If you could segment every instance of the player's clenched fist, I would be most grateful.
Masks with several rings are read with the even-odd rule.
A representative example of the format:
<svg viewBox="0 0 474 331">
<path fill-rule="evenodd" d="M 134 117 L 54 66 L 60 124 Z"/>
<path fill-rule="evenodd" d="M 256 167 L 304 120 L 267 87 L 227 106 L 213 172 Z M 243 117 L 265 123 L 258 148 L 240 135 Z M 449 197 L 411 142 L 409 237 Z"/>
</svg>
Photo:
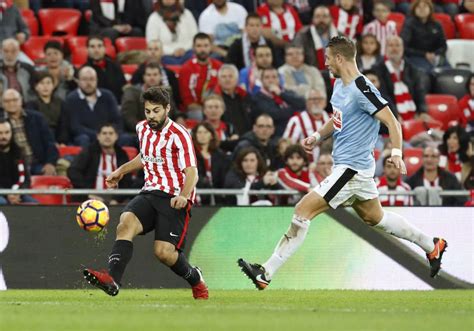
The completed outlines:
<svg viewBox="0 0 474 331">
<path fill-rule="evenodd" d="M 172 198 L 171 199 L 170 203 L 172 208 L 179 209 L 185 208 L 187 205 L 188 201 L 185 197 L 181 196 L 176 196 Z"/>
</svg>

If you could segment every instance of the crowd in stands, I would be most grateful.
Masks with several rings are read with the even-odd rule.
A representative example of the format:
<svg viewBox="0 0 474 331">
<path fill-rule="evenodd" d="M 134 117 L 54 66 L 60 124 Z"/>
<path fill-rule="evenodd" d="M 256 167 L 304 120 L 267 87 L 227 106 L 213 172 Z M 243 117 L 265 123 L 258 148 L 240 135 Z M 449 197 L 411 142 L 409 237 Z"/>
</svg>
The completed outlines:
<svg viewBox="0 0 474 331">
<path fill-rule="evenodd" d="M 474 189 L 474 84 L 472 52 L 474 48 L 474 1 L 426 0 L 372 0 L 286 0 L 54 0 L 0 0 L 0 188 L 29 188 L 41 175 L 55 185 L 55 178 L 68 178 L 69 187 L 104 189 L 106 176 L 139 152 L 135 125 L 145 119 L 140 94 L 150 86 L 161 86 L 169 91 L 171 98 L 171 118 L 189 130 L 192 135 L 198 160 L 199 180 L 197 188 L 292 189 L 305 193 L 329 175 L 332 167 L 332 139 L 328 139 L 310 155 L 297 143 L 320 128 L 332 115 L 330 100 L 334 79 L 325 68 L 325 47 L 332 36 L 345 35 L 357 42 L 359 68 L 379 90 L 402 125 L 404 136 L 404 153 L 409 175 L 404 176 L 389 162 L 390 146 L 387 129 L 382 127 L 374 155 L 377 161 L 376 177 L 383 205 L 410 206 L 419 203 L 412 195 L 383 195 L 388 191 L 408 192 L 420 187 L 448 190 Z M 203 196 L 198 197 L 198 204 L 294 204 L 299 196 Z M 0 204 L 41 203 L 39 196 L 0 195 Z M 126 176 L 120 183 L 120 188 L 140 188 L 143 183 L 143 173 Z M 440 203 L 447 206 L 464 205 L 468 198 L 444 197 Z M 126 196 L 90 197 L 113 203 L 125 202 Z"/>
</svg>

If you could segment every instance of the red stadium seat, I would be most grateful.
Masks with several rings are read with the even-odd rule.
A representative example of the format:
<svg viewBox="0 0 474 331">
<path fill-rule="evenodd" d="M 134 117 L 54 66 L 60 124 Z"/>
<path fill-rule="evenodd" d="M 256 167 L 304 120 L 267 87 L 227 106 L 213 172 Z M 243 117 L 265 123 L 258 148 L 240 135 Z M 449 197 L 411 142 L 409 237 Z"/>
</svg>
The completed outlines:
<svg viewBox="0 0 474 331">
<path fill-rule="evenodd" d="M 129 159 L 130 161 L 138 155 L 138 151 L 135 147 L 129 146 L 123 146 L 122 148 L 126 153 Z"/>
<path fill-rule="evenodd" d="M 79 154 L 82 150 L 82 147 L 78 146 L 62 146 L 58 148 L 58 149 L 60 157 L 63 157 L 67 155 L 75 155 Z"/>
<path fill-rule="evenodd" d="M 406 148 L 403 153 L 404 157 L 404 161 L 407 169 L 407 175 L 408 177 L 412 175 L 422 166 L 422 162 L 423 150 L 422 148 Z"/>
<path fill-rule="evenodd" d="M 125 78 L 128 83 L 130 83 L 133 75 L 136 70 L 137 70 L 138 66 L 137 64 L 122 64 L 121 67 L 124 74 Z"/>
<path fill-rule="evenodd" d="M 391 12 L 388 17 L 388 20 L 391 20 L 395 22 L 396 24 L 397 33 L 400 34 L 404 24 L 405 19 L 405 15 L 401 13 L 395 12 Z"/>
<path fill-rule="evenodd" d="M 434 19 L 440 23 L 442 25 L 443 29 L 446 39 L 452 39 L 456 38 L 456 28 L 450 16 L 450 15 L 443 13 L 434 13 L 433 15 Z"/>
<path fill-rule="evenodd" d="M 85 64 L 86 60 L 87 62 L 88 54 L 87 49 L 78 49 L 71 53 L 71 63 L 76 67 L 80 67 Z"/>
<path fill-rule="evenodd" d="M 84 36 L 72 36 L 74 37 L 69 37 L 66 39 L 66 43 L 68 47 L 71 52 L 72 53 L 79 49 L 84 50 L 87 48 L 87 41 L 88 37 Z M 113 59 L 115 59 L 116 55 L 115 47 L 113 45 L 112 41 L 108 38 L 104 38 L 104 42 L 106 50 L 106 55 L 107 55 Z"/>
<path fill-rule="evenodd" d="M 200 123 L 200 121 L 193 119 L 186 119 L 185 122 L 186 129 L 191 130 Z"/>
<path fill-rule="evenodd" d="M 52 40 L 56 40 L 63 44 L 63 39 L 55 37 L 47 36 L 31 36 L 21 47 L 24 53 L 31 59 L 35 62 L 40 63 L 45 55 L 43 50 L 44 46 L 48 41 Z"/>
<path fill-rule="evenodd" d="M 146 39 L 142 37 L 121 37 L 116 39 L 115 43 L 116 49 L 117 47 L 117 52 L 122 52 L 132 50 L 146 50 L 147 46 Z"/>
<path fill-rule="evenodd" d="M 86 21 L 86 22 L 90 23 L 90 22 L 92 18 L 92 10 L 89 9 L 84 12 L 84 17 Z"/>
<path fill-rule="evenodd" d="M 458 105 L 456 97 L 451 95 L 437 94 L 427 94 L 426 97 L 426 102 L 428 110 L 428 114 L 434 119 L 441 122 L 443 125 L 443 130 L 446 130 L 449 126 L 449 122 L 454 121 L 459 121 L 461 116 L 458 109 Z"/>
<path fill-rule="evenodd" d="M 39 33 L 39 26 L 38 21 L 33 11 L 29 9 L 20 9 L 20 12 L 23 19 L 28 26 L 29 29 L 32 36 L 37 36 Z"/>
<path fill-rule="evenodd" d="M 68 189 L 73 187 L 68 177 L 62 176 L 31 176 L 31 189 Z M 70 202 L 70 196 L 64 195 L 31 195 L 42 204 L 47 204 L 56 205 L 65 204 Z"/>
<path fill-rule="evenodd" d="M 62 35 L 73 36 L 77 35 L 77 33 L 82 15 L 80 11 L 75 9 L 55 8 L 49 9 L 40 9 L 38 13 L 44 35 Z"/>
<path fill-rule="evenodd" d="M 413 137 L 419 133 L 426 132 L 430 129 L 436 128 L 437 129 L 442 129 L 443 123 L 436 121 L 425 122 L 421 120 L 414 119 L 412 120 L 403 121 L 402 125 L 403 139 L 406 141 L 408 141 Z"/>
<path fill-rule="evenodd" d="M 459 38 L 464 39 L 474 39 L 474 14 L 459 14 L 454 17 L 456 18 L 455 19 L 456 27 L 459 33 Z"/>
</svg>

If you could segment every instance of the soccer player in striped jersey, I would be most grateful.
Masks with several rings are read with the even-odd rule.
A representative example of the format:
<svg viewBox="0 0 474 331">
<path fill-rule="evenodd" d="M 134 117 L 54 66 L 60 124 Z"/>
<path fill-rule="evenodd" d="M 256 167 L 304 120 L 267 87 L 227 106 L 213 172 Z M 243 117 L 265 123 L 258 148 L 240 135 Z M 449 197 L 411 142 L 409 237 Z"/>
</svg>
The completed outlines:
<svg viewBox="0 0 474 331">
<path fill-rule="evenodd" d="M 190 215 L 190 210 L 195 198 L 195 188 L 198 178 L 197 164 L 191 136 L 186 129 L 168 118 L 170 108 L 170 97 L 167 91 L 159 87 L 151 87 L 142 94 L 146 119 L 135 126 L 139 140 L 140 152 L 134 159 L 126 163 L 110 174 L 106 180 L 108 188 L 116 188 L 125 174 L 144 169 L 145 183 L 141 192 L 128 203 L 122 212 L 116 235 L 116 240 L 108 259 L 108 272 L 99 272 L 88 268 L 84 270 L 84 276 L 91 284 L 103 290 L 111 296 L 117 295 L 123 274 L 133 252 L 133 239 L 138 235 L 143 235 L 154 230 L 154 252 L 157 258 L 179 276 L 185 279 L 191 285 L 194 299 L 208 299 L 208 290 L 199 268 L 191 266 L 182 252 Z"/>
<path fill-rule="evenodd" d="M 368 79 L 359 72 L 355 61 L 356 49 L 354 43 L 346 37 L 334 37 L 329 42 L 326 53 L 326 64 L 329 70 L 336 78 L 331 102 L 334 114 L 330 121 L 315 133 L 302 141 L 303 147 L 309 152 L 325 137 L 332 135 L 334 140 L 333 152 L 334 164 L 333 172 L 318 186 L 304 196 L 298 203 L 289 228 L 279 242 L 270 258 L 262 265 L 249 263 L 242 259 L 237 260 L 239 265 L 244 273 L 250 278 L 257 288 L 261 290 L 267 287 L 276 271 L 294 254 L 304 241 L 312 219 L 325 211 L 330 207 L 334 209 L 341 205 L 351 205 L 365 223 L 394 236 L 414 243 L 425 251 L 431 268 L 430 276 L 435 277 L 440 270 L 442 256 L 448 244 L 444 239 L 430 237 L 412 225 L 403 217 L 393 212 L 382 209 L 377 188 L 374 179 L 375 163 L 373 152 L 378 136 L 380 122 L 384 123 L 388 129 L 392 148 L 390 162 L 400 169 L 402 174 L 406 173 L 406 168 L 402 158 L 402 139 L 401 126 L 378 91 Z"/>
</svg>

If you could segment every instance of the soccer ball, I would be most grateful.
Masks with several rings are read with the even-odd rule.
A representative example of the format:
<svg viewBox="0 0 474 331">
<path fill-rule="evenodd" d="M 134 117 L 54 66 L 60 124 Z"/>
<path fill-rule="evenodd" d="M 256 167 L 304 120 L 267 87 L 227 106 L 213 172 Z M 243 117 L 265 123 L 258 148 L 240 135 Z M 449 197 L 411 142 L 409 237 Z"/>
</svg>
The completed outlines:
<svg viewBox="0 0 474 331">
<path fill-rule="evenodd" d="M 98 200 L 87 200 L 80 205 L 77 210 L 76 215 L 76 220 L 79 226 L 86 231 L 94 232 L 98 232 L 102 230 L 108 223 L 109 219 L 109 212 L 107 206 L 102 202 Z"/>
</svg>

